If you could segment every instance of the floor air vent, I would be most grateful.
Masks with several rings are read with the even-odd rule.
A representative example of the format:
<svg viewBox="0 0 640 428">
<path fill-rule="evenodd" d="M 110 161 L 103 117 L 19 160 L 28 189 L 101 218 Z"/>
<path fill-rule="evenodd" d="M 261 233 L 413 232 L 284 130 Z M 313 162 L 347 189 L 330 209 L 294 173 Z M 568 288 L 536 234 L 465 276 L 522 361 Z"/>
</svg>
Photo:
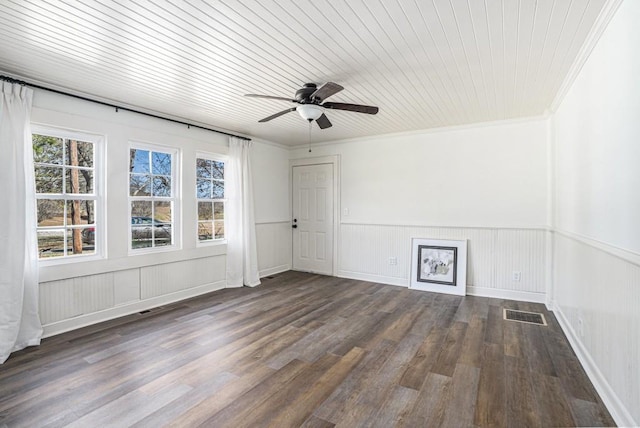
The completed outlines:
<svg viewBox="0 0 640 428">
<path fill-rule="evenodd" d="M 507 320 L 520 322 L 532 324 L 542 325 L 546 326 L 547 324 L 543 314 L 516 310 L 508 309 L 504 308 L 504 319 Z"/>
</svg>

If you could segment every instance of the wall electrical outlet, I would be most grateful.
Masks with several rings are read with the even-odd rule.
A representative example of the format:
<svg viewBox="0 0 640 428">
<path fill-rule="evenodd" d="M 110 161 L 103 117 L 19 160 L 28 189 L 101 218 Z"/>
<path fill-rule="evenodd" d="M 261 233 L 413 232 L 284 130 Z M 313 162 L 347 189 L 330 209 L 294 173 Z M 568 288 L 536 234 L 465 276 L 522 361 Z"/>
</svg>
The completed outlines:
<svg viewBox="0 0 640 428">
<path fill-rule="evenodd" d="M 350 212 L 349 208 L 344 208 L 343 211 L 343 215 L 345 216 L 349 216 Z"/>
<path fill-rule="evenodd" d="M 512 274 L 512 280 L 515 281 L 520 281 L 521 279 L 521 272 L 519 271 L 513 271 Z"/>
<path fill-rule="evenodd" d="M 390 257 L 389 260 L 389 265 L 397 265 L 398 263 L 397 257 Z"/>
</svg>

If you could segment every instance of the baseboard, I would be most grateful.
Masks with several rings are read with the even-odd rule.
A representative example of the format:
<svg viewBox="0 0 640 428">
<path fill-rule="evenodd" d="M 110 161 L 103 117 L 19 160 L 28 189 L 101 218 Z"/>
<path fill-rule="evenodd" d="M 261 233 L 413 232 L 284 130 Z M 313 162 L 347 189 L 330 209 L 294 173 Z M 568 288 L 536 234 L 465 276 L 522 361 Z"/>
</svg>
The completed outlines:
<svg viewBox="0 0 640 428">
<path fill-rule="evenodd" d="M 546 293 L 538 293 L 491 288 L 471 286 L 467 285 L 467 295 L 495 298 L 528 302 L 541 303 L 546 303 Z"/>
<path fill-rule="evenodd" d="M 339 270 L 337 274 L 338 277 L 342 278 L 358 280 L 372 282 L 404 287 L 407 288 L 408 286 L 408 281 L 407 279 L 392 277 L 381 276 L 377 275 L 365 274 L 357 272 Z"/>
<path fill-rule="evenodd" d="M 613 390 L 581 341 L 576 334 L 568 320 L 560 308 L 556 304 L 553 308 L 554 313 L 564 333 L 588 376 L 617 425 L 621 427 L 627 427 L 640 426 L 640 422 L 634 421 L 632 416 Z"/>
<path fill-rule="evenodd" d="M 160 306 L 176 302 L 225 288 L 227 282 L 223 280 L 160 296 L 130 303 L 107 309 L 51 323 L 43 326 L 43 338 L 49 337 L 91 325 L 117 318 Z"/>
<path fill-rule="evenodd" d="M 467 285 L 466 294 L 469 295 L 530 302 L 539 303 L 546 303 L 546 295 L 543 293 L 537 293 L 497 289 L 471 286 Z M 341 270 L 337 276 L 343 278 L 380 283 L 408 288 L 408 280 L 401 278 L 381 276 Z"/>
<path fill-rule="evenodd" d="M 264 269 L 260 271 L 259 272 L 259 277 L 262 278 L 270 275 L 274 275 L 280 273 L 291 270 L 291 265 L 289 264 L 285 264 L 283 265 L 277 266 Z"/>
</svg>

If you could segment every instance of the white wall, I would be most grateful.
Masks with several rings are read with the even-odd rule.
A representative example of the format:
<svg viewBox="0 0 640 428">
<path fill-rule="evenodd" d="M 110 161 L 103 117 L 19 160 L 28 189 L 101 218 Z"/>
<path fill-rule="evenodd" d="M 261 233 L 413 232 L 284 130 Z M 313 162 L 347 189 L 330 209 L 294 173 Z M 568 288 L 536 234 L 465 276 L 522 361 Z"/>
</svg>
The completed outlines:
<svg viewBox="0 0 640 428">
<path fill-rule="evenodd" d="M 228 136 L 148 117 L 55 94 L 45 91 L 35 90 L 32 123 L 102 135 L 106 141 L 106 203 L 107 237 L 106 258 L 99 260 L 59 264 L 40 263 L 40 305 L 46 335 L 52 334 L 225 287 L 225 263 L 226 245 L 197 246 L 196 233 L 195 171 L 193 167 L 197 152 L 226 154 L 228 149 Z M 128 255 L 128 145 L 130 141 L 144 142 L 175 147 L 180 150 L 181 190 L 182 200 L 180 212 L 182 220 L 180 249 L 150 254 Z M 284 220 L 288 209 L 288 151 L 271 144 L 257 141 L 254 145 L 254 159 L 253 172 L 256 185 L 256 218 L 262 221 Z M 282 261 L 272 256 L 267 233 L 262 230 L 258 238 L 260 248 L 259 261 L 262 268 L 268 272 L 283 270 Z"/>
<path fill-rule="evenodd" d="M 252 157 L 255 205 L 256 211 L 256 235 L 258 251 L 258 266 L 261 277 L 291 269 L 292 252 L 289 206 L 289 152 L 288 148 L 258 141 L 254 146 Z"/>
<path fill-rule="evenodd" d="M 381 136 L 313 148 L 312 155 L 339 154 L 341 158 L 341 208 L 350 210 L 348 216 L 343 215 L 342 221 L 358 223 L 379 224 L 428 225 L 466 227 L 542 227 L 546 225 L 546 177 L 547 173 L 546 150 L 546 124 L 544 119 L 517 122 L 508 122 L 431 131 L 394 136 Z M 294 151 L 294 157 L 304 157 L 309 155 L 304 148 Z"/>
<path fill-rule="evenodd" d="M 552 302 L 575 349 L 617 422 L 626 426 L 640 426 L 640 258 L 640 63 L 640 1 L 626 0 L 621 5 L 553 117 L 552 125 L 555 150 L 554 239 L 554 282 Z"/>
<path fill-rule="evenodd" d="M 341 206 L 339 254 L 339 274 L 346 277 L 359 278 L 400 285 L 407 285 L 410 266 L 410 237 L 433 237 L 469 240 L 469 292 L 473 293 L 539 301 L 544 301 L 546 267 L 547 183 L 547 120 L 533 119 L 528 121 L 505 122 L 400 135 L 382 136 L 315 146 L 310 155 L 305 147 L 292 152 L 293 158 L 330 155 L 340 155 Z M 521 281 L 512 281 L 513 270 L 523 272 Z M 398 265 L 390 265 L 388 257 L 397 257 Z"/>
</svg>

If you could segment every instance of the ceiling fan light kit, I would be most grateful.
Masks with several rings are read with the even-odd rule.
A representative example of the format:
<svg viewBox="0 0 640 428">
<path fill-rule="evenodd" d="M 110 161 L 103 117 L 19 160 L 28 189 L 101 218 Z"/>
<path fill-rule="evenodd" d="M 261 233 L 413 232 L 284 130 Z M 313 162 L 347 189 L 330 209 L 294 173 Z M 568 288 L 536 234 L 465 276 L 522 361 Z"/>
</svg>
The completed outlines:
<svg viewBox="0 0 640 428">
<path fill-rule="evenodd" d="M 312 104 L 302 104 L 297 107 L 298 112 L 302 118 L 308 121 L 313 121 L 318 119 L 324 113 L 324 109 L 318 105 Z"/>
<path fill-rule="evenodd" d="M 355 104 L 324 102 L 325 99 L 345 89 L 338 84 L 333 82 L 327 82 L 318 88 L 316 84 L 312 83 L 307 83 L 300 89 L 296 91 L 294 99 L 284 97 L 255 94 L 247 94 L 244 96 L 285 101 L 297 103 L 297 107 L 289 108 L 262 119 L 258 122 L 266 122 L 288 113 L 292 111 L 297 110 L 301 117 L 310 123 L 314 120 L 322 130 L 331 127 L 332 125 L 328 118 L 324 113 L 325 109 L 341 110 L 374 115 L 379 111 L 378 107 Z"/>
</svg>

